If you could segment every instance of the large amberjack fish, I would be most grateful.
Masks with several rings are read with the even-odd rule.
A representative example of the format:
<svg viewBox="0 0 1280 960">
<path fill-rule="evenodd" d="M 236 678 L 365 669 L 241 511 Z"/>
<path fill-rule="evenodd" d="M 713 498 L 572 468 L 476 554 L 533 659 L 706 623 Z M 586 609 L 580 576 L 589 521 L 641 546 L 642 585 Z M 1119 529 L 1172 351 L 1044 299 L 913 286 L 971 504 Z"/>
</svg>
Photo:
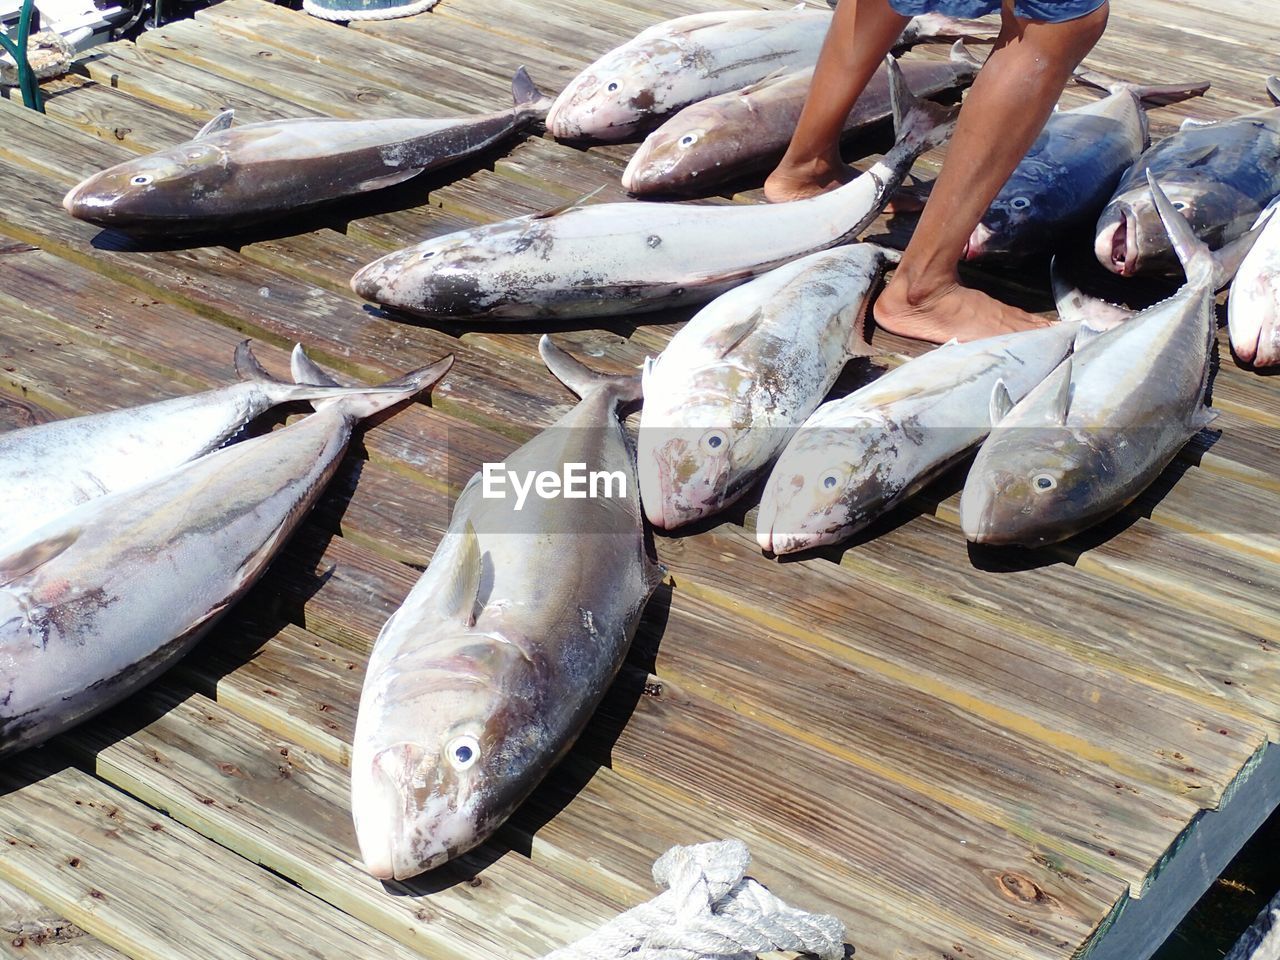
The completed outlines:
<svg viewBox="0 0 1280 960">
<path fill-rule="evenodd" d="M 1028 152 L 1003 187 L 965 245 L 964 260 L 1021 258 L 1053 250 L 1067 238 L 1091 228 L 1115 191 L 1121 177 L 1151 144 L 1144 105 L 1169 104 L 1203 94 L 1210 87 L 1208 82 L 1180 85 L 1145 86 L 1079 73 L 1080 81 L 1105 86 L 1111 95 L 1080 107 L 1054 112 Z"/>
<path fill-rule="evenodd" d="M 669 530 L 708 517 L 735 502 L 772 462 L 794 430 L 825 397 L 849 359 L 869 353 L 863 328 L 869 301 L 887 266 L 897 261 L 898 253 L 870 244 L 853 244 L 815 253 L 778 268 L 715 299 L 679 330 L 657 359 L 646 364 L 643 379 L 644 402 L 638 435 L 638 466 L 642 501 L 650 523 Z"/>
<path fill-rule="evenodd" d="M 443 376 L 453 360 L 451 356 L 376 390 L 317 402 L 317 412 L 279 430 L 219 450 L 138 486 L 87 502 L 25 536 L 7 542 L 0 554 L 0 755 L 37 744 L 112 705 L 151 680 L 184 654 L 255 582 L 323 489 L 340 461 L 356 422 L 413 396 Z"/>
<path fill-rule="evenodd" d="M 1013 403 L 1025 396 L 1070 353 L 1079 325 L 1060 322 L 1051 326 L 963 343 L 949 343 L 901 365 L 865 387 L 819 407 L 797 431 L 777 461 L 766 483 L 756 523 L 757 540 L 763 550 L 776 554 L 787 554 L 841 542 L 919 490 L 980 442 Z"/>
<path fill-rule="evenodd" d="M 724 182 L 775 165 L 787 148 L 809 91 L 813 70 L 809 69 L 769 77 L 753 85 L 696 102 L 681 110 L 648 135 L 623 172 L 622 185 L 632 195 L 707 194 Z M 964 88 L 977 74 L 977 62 L 963 53 L 962 41 L 958 41 L 950 61 L 904 59 L 899 64 L 908 86 L 916 96 L 929 97 Z M 892 114 L 888 69 L 883 65 L 874 75 L 847 118 L 842 133 L 847 137 L 885 121 Z"/>
<path fill-rule="evenodd" d="M 0 545 L 29 532 L 86 501 L 145 482 L 218 448 L 256 417 L 278 404 L 322 399 L 361 391 L 331 386 L 302 385 L 275 380 L 256 361 L 246 341 L 237 346 L 234 365 L 243 382 L 192 395 L 119 410 L 61 420 L 0 434 L 0 489 L 8 506 L 0 515 Z"/>
<path fill-rule="evenodd" d="M 586 67 L 558 96 L 547 118 L 547 129 L 557 139 L 615 141 L 630 138 L 655 119 L 693 103 L 761 81 L 771 74 L 813 68 L 832 19 L 831 11 L 800 7 L 781 11 L 735 11 L 694 14 L 656 24 Z M 898 41 L 899 48 L 928 40 L 989 37 L 997 31 L 993 24 L 928 14 L 911 20 Z"/>
<path fill-rule="evenodd" d="M 285 212 L 387 187 L 478 153 L 544 118 L 550 105 L 521 66 L 512 83 L 514 106 L 488 115 L 447 119 L 410 118 L 361 120 L 322 118 L 277 120 L 232 127 L 232 111 L 221 112 L 187 143 L 121 163 L 88 178 L 65 195 L 64 206 L 74 217 L 99 225 L 134 232 L 163 232 L 178 235 L 249 224 Z"/>
<path fill-rule="evenodd" d="M 1085 343 L 994 427 L 968 474 L 961 501 L 961 525 L 968 540 L 980 544 L 1034 546 L 1063 540 L 1122 509 L 1151 483 L 1191 437 L 1216 416 L 1204 403 L 1215 339 L 1214 262 L 1206 245 L 1197 240 L 1188 224 L 1148 172 L 1149 187 L 1188 278 L 1176 294 Z"/>
<path fill-rule="evenodd" d="M 857 179 L 821 196 L 779 204 L 692 205 L 626 202 L 577 206 L 452 233 L 386 256 L 364 267 L 352 278 L 352 289 L 366 299 L 411 312 L 455 318 L 565 318 L 636 312 L 705 301 L 783 263 L 857 236 L 877 217 L 921 153 L 949 137 L 956 109 L 915 99 L 892 60 L 889 69 L 899 136 L 894 147 Z"/>
<path fill-rule="evenodd" d="M 425 573 L 379 634 L 368 666 L 356 724 L 351 764 L 353 817 L 364 867 L 378 879 L 406 879 L 432 868 L 484 841 L 518 806 L 575 741 L 622 664 L 643 609 L 663 572 L 647 552 L 632 451 L 618 412 L 640 398 L 639 377 L 608 377 L 589 371 L 543 337 L 539 349 L 552 372 L 583 399 L 571 412 L 506 458 L 502 476 L 532 477 L 576 468 L 612 477 L 613 488 L 573 499 L 492 495 L 478 473 L 457 500 L 450 525 Z"/>
<path fill-rule="evenodd" d="M 1280 365 L 1280 196 L 1261 217 L 1255 227 L 1262 226 L 1261 234 L 1240 265 L 1231 286 L 1228 302 L 1228 326 L 1232 349 L 1238 359 L 1259 368 Z"/>
<path fill-rule="evenodd" d="M 1124 277 L 1140 273 L 1169 273 L 1176 270 L 1177 259 L 1145 183 L 1148 170 L 1159 180 L 1175 207 L 1188 220 L 1196 236 L 1215 250 L 1244 234 L 1269 202 L 1280 193 L 1280 106 L 1212 123 L 1186 123 L 1180 131 L 1147 150 L 1121 179 L 1112 198 L 1096 222 L 1095 254 L 1101 265 Z M 1280 104 L 1280 78 L 1269 79 L 1268 91 Z"/>
</svg>

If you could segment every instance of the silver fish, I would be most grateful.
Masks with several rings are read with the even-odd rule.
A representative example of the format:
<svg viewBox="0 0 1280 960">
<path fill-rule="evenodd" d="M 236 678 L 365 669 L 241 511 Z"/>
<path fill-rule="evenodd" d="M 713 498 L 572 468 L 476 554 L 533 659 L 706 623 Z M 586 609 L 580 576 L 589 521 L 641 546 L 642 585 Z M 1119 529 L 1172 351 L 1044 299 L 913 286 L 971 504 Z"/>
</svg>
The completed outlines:
<svg viewBox="0 0 1280 960">
<path fill-rule="evenodd" d="M 1213 258 L 1148 171 L 1147 178 L 1158 210 L 1188 277 L 1176 294 L 1084 344 L 1007 415 L 992 431 L 969 472 L 961 500 L 961 523 L 967 539 L 980 544 L 1033 546 L 1060 541 L 1115 513 L 1141 493 L 1196 432 L 1216 416 L 1204 403 L 1216 331 Z"/>
<path fill-rule="evenodd" d="M 0 487 L 8 507 L 0 516 L 0 545 L 25 534 L 88 500 L 143 483 L 216 449 L 257 416 L 276 405 L 299 400 L 316 400 L 356 392 L 342 388 L 284 383 L 272 377 L 256 362 L 245 340 L 235 351 L 235 366 L 243 382 L 197 394 L 109 412 L 61 420 L 0 434 Z"/>
<path fill-rule="evenodd" d="M 1280 193 L 1280 106 L 1213 123 L 1188 125 L 1146 151 L 1122 178 L 1112 198 L 1097 221 L 1095 255 L 1105 268 L 1126 277 L 1139 273 L 1166 273 L 1176 270 L 1177 259 L 1147 191 L 1145 177 L 1148 170 L 1155 175 L 1178 210 L 1190 222 L 1195 235 L 1216 250 L 1245 233 L 1266 205 Z M 1269 80 L 1269 91 L 1280 103 L 1280 80 Z"/>
<path fill-rule="evenodd" d="M 445 374 L 453 359 L 448 357 L 376 391 L 319 402 L 317 412 L 289 426 L 212 453 L 139 486 L 87 502 L 24 537 L 9 542 L 0 555 L 0 755 L 37 744 L 112 705 L 159 674 L 183 654 L 252 586 L 320 493 L 340 461 L 356 422 L 418 393 Z"/>
<path fill-rule="evenodd" d="M 300 208 L 387 187 L 480 152 L 544 117 L 551 100 L 542 96 L 522 66 L 513 79 L 514 107 L 492 114 L 466 118 L 353 120 L 330 118 L 292 119 L 253 123 L 231 129 L 232 111 L 221 112 L 188 143 L 124 162 L 92 176 L 69 191 L 62 203 L 71 215 L 95 224 L 135 232 L 191 233 L 244 225 Z"/>
<path fill-rule="evenodd" d="M 920 153 L 947 138 L 956 109 L 914 100 L 895 64 L 889 67 L 900 139 L 893 149 L 857 179 L 822 196 L 787 203 L 719 206 L 636 203 L 613 203 L 579 206 L 456 232 L 386 256 L 362 268 L 352 279 L 352 287 L 362 297 L 395 308 L 434 316 L 515 318 L 596 316 L 641 311 L 703 301 L 785 262 L 856 236 L 877 217 Z"/>
<path fill-rule="evenodd" d="M 1280 196 L 1259 218 L 1255 228 L 1262 227 L 1261 234 L 1241 264 L 1232 283 L 1227 304 L 1229 333 L 1232 349 L 1238 359 L 1257 368 L 1280 365 L 1280 208 Z"/>
<path fill-rule="evenodd" d="M 1050 251 L 1077 232 L 1091 227 L 1115 190 L 1120 178 L 1150 145 L 1147 117 L 1142 104 L 1168 104 L 1204 94 L 1209 83 L 1161 86 L 1143 86 L 1108 80 L 1092 81 L 1089 73 L 1080 73 L 1081 82 L 1104 83 L 1111 95 L 1093 103 L 1053 113 L 1038 138 L 1010 177 L 968 240 L 963 256 L 965 260 L 1022 258 Z"/>
<path fill-rule="evenodd" d="M 757 83 L 770 74 L 813 67 L 833 17 L 830 11 L 798 8 L 779 11 L 725 11 L 690 15 L 658 23 L 596 60 L 571 81 L 556 99 L 547 118 L 548 131 L 558 139 L 612 141 L 627 139 L 655 119 L 695 102 Z M 912 19 L 898 42 L 899 47 L 932 39 L 993 35 L 993 24 L 929 15 Z"/>
<path fill-rule="evenodd" d="M 814 253 L 769 272 L 715 299 L 679 330 L 657 359 L 646 364 L 643 379 L 644 403 L 638 435 L 638 465 L 642 503 L 651 524 L 669 530 L 708 517 L 738 500 L 782 449 L 793 431 L 821 402 L 850 358 L 870 352 L 863 335 L 868 302 L 888 264 L 898 261 L 898 253 L 870 244 L 856 244 Z"/>
<path fill-rule="evenodd" d="M 664 194 L 707 194 L 725 182 L 751 172 L 773 167 L 785 152 L 809 92 L 813 68 L 766 78 L 753 85 L 687 105 L 647 136 L 624 170 L 621 184 L 631 194 L 641 196 Z M 917 96 L 928 97 L 967 86 L 977 73 L 977 62 L 955 50 L 949 62 L 907 59 L 899 63 L 909 87 Z M 844 136 L 862 131 L 889 118 L 892 112 L 887 68 L 881 66 L 859 98 L 844 124 Z"/>
<path fill-rule="evenodd" d="M 371 657 L 358 712 L 351 763 L 353 819 L 365 868 L 376 878 L 405 879 L 432 868 L 484 841 L 513 811 L 574 742 L 621 665 L 643 608 L 663 573 L 647 553 L 630 443 L 618 417 L 619 407 L 640 399 L 638 377 L 603 377 L 586 369 L 543 337 L 539 349 L 552 372 L 583 399 L 570 413 L 509 456 L 501 468 L 520 476 L 559 474 L 570 465 L 612 476 L 613 488 L 598 496 L 517 499 L 507 488 L 497 497 L 478 473 L 457 500 L 450 526 L 424 575 L 381 631 Z"/>
<path fill-rule="evenodd" d="M 819 407 L 798 430 L 777 461 L 766 483 L 756 523 L 757 540 L 764 551 L 786 554 L 840 542 L 915 493 L 980 442 L 1014 402 L 1022 398 L 1070 353 L 1078 325 L 1059 323 L 1046 327 L 964 343 L 949 343 L 901 365 L 865 387 Z"/>
</svg>

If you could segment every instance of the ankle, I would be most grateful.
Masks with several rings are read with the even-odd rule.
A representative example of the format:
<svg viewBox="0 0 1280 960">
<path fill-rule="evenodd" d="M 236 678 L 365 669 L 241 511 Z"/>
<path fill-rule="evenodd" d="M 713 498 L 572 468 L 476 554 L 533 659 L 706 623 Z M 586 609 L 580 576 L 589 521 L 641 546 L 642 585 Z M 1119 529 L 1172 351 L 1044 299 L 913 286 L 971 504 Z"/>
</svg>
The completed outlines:
<svg viewBox="0 0 1280 960">
<path fill-rule="evenodd" d="M 891 279 L 884 292 L 894 304 L 910 309 L 926 307 L 944 293 L 959 285 L 958 276 L 953 273 L 944 273 L 938 274 L 903 271 L 900 266 Z"/>
</svg>

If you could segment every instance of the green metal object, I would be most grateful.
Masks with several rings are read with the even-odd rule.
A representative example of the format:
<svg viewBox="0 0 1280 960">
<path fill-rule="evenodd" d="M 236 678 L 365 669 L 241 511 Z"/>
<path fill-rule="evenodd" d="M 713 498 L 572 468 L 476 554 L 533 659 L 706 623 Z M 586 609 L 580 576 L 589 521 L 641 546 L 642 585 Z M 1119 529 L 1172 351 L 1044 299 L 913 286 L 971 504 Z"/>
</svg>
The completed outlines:
<svg viewBox="0 0 1280 960">
<path fill-rule="evenodd" d="M 16 43 L 0 31 L 0 45 L 13 59 L 17 67 L 20 88 L 26 106 L 43 113 L 44 109 L 38 82 L 26 56 L 32 18 L 34 13 L 34 0 L 24 0 L 20 15 L 17 39 Z"/>
</svg>

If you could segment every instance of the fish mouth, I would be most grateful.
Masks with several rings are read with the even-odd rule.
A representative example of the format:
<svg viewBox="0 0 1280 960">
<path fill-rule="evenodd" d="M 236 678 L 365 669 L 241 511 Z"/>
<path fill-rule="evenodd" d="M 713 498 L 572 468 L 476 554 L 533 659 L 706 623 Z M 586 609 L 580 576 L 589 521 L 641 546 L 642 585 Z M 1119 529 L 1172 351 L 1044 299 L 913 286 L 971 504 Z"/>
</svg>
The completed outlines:
<svg viewBox="0 0 1280 960">
<path fill-rule="evenodd" d="M 988 246 L 995 233 L 981 221 L 974 229 L 966 243 L 961 259 L 965 261 L 971 261 L 979 259 L 986 255 Z"/>
<path fill-rule="evenodd" d="M 97 195 L 90 191 L 85 190 L 85 183 L 80 183 L 67 192 L 62 201 L 62 205 L 65 211 L 74 218 L 100 226 L 108 226 L 112 220 L 113 202 L 111 198 Z"/>
<path fill-rule="evenodd" d="M 370 263 L 363 267 L 354 274 L 350 281 L 350 287 L 357 295 L 366 300 L 377 303 L 386 303 L 387 291 L 386 285 L 387 275 L 387 265 L 385 257 Z"/>
<path fill-rule="evenodd" d="M 1132 210 L 1124 203 L 1117 206 L 1115 221 L 1102 228 L 1097 235 L 1095 245 L 1095 256 L 1102 265 L 1112 272 L 1124 277 L 1133 276 L 1137 269 L 1138 254 L 1137 235 L 1137 219 Z"/>
</svg>

